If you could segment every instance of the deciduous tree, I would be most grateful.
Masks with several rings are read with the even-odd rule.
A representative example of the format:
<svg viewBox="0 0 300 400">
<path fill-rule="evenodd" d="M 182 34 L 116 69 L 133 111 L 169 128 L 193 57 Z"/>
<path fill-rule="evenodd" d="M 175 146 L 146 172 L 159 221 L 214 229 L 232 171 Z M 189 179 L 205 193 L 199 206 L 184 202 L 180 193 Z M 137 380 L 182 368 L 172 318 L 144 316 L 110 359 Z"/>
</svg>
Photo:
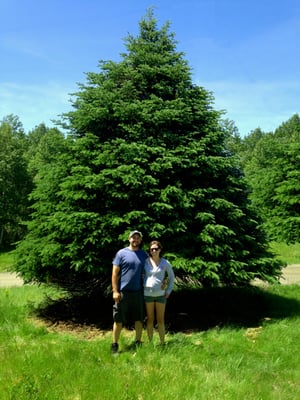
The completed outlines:
<svg viewBox="0 0 300 400">
<path fill-rule="evenodd" d="M 15 241 L 21 238 L 24 230 L 22 222 L 28 215 L 28 202 L 27 197 L 32 189 L 31 180 L 27 170 L 27 163 L 24 154 L 26 150 L 25 143 L 25 134 L 22 125 L 16 116 L 10 115 L 2 119 L 0 126 L 0 246 L 9 246 Z"/>
<path fill-rule="evenodd" d="M 277 128 L 274 132 L 266 133 L 262 133 L 253 140 L 253 136 L 251 135 L 243 140 L 246 149 L 244 159 L 245 171 L 247 179 L 252 189 L 251 199 L 258 213 L 261 213 L 264 222 L 264 226 L 270 238 L 274 240 L 292 243 L 300 241 L 300 186 L 299 182 L 300 172 L 300 120 L 297 114 Z M 252 149 L 246 144 L 250 142 L 253 143 Z"/>
</svg>

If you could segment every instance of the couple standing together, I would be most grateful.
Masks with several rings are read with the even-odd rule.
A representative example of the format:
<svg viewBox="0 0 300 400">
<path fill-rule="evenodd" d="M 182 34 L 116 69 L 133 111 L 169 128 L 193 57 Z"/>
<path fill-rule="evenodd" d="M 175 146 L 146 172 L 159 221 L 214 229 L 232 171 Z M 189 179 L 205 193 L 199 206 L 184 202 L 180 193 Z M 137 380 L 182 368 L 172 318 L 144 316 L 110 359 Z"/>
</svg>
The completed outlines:
<svg viewBox="0 0 300 400">
<path fill-rule="evenodd" d="M 111 350 L 115 354 L 118 350 L 118 342 L 123 325 L 134 320 L 136 336 L 136 345 L 140 345 L 143 331 L 144 309 L 145 303 L 147 315 L 147 332 L 149 340 L 152 341 L 155 315 L 161 344 L 164 344 L 165 336 L 165 327 L 164 318 L 166 302 L 173 288 L 174 282 L 174 273 L 171 266 L 167 260 L 161 256 L 162 246 L 160 242 L 156 240 L 150 242 L 149 247 L 149 256 L 144 250 L 140 249 L 142 238 L 142 233 L 134 229 L 129 236 L 129 246 L 118 251 L 113 261 L 112 276 L 112 282 L 113 298 L 115 302 L 113 309 L 113 341 Z M 142 278 L 144 275 L 144 283 Z"/>
</svg>

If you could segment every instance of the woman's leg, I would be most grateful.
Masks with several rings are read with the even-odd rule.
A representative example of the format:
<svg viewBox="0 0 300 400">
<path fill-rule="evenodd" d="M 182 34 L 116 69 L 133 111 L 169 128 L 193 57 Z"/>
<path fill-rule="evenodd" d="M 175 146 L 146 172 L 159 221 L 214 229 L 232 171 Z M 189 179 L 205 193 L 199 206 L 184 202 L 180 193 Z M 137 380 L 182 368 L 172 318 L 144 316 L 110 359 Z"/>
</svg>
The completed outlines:
<svg viewBox="0 0 300 400">
<path fill-rule="evenodd" d="M 163 344 L 164 344 L 165 340 L 165 325 L 164 320 L 165 310 L 166 304 L 165 304 L 157 302 L 155 303 L 156 307 L 156 317 L 158 329 L 158 331 L 160 339 L 160 343 Z"/>
<path fill-rule="evenodd" d="M 153 335 L 154 316 L 154 302 L 146 302 L 145 305 L 146 305 L 147 321 L 147 333 L 149 341 L 152 341 Z"/>
<path fill-rule="evenodd" d="M 140 342 L 142 338 L 143 329 L 143 325 L 142 321 L 135 321 L 135 330 L 136 336 L 135 340 L 138 342 Z"/>
<path fill-rule="evenodd" d="M 120 335 L 122 328 L 122 323 L 120 323 L 114 322 L 113 327 L 113 343 L 118 343 Z"/>
</svg>

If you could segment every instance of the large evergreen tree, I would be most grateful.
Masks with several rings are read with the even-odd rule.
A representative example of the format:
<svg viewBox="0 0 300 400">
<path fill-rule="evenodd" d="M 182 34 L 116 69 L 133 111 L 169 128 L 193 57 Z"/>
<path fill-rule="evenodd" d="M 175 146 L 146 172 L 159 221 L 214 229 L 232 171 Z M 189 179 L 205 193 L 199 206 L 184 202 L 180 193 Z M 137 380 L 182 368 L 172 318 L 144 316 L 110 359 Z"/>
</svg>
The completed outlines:
<svg viewBox="0 0 300 400">
<path fill-rule="evenodd" d="M 27 238 L 19 247 L 20 258 L 16 268 L 28 279 L 70 281 L 87 280 L 93 277 L 109 277 L 111 270 L 111 261 L 116 250 L 125 244 L 130 229 L 138 229 L 143 231 L 145 242 L 157 237 L 163 242 L 177 275 L 195 278 L 208 285 L 248 282 L 255 277 L 270 281 L 280 275 L 280 266 L 268 252 L 264 235 L 247 199 L 247 189 L 243 176 L 224 144 L 228 134 L 221 121 L 221 113 L 214 110 L 212 93 L 192 83 L 191 71 L 182 53 L 176 51 L 176 43 L 167 23 L 160 30 L 151 10 L 140 22 L 140 31 L 137 37 L 129 35 L 125 42 L 127 51 L 120 62 L 100 62 L 100 73 L 87 73 L 87 83 L 81 84 L 73 102 L 74 110 L 65 115 L 64 122 L 68 124 L 71 140 L 66 140 L 66 149 L 50 166 L 40 171 L 40 178 L 33 196 L 35 209 Z"/>
</svg>

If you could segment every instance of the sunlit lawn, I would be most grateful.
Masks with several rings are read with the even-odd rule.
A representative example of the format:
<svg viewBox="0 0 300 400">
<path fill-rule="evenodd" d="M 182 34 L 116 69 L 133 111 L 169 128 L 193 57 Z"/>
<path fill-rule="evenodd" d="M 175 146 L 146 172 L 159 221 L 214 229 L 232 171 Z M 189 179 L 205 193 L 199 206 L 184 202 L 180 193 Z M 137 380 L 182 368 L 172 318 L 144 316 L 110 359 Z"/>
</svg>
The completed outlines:
<svg viewBox="0 0 300 400">
<path fill-rule="evenodd" d="M 20 288 L 0 289 L 0 400 L 43 400 L 87 400 L 136 399 L 140 400 L 165 399 L 212 399 L 295 400 L 300 398 L 300 354 L 299 350 L 300 336 L 300 291 L 298 286 L 277 286 L 257 290 L 269 305 L 269 311 L 256 326 L 216 326 L 204 331 L 167 334 L 167 347 L 160 348 L 156 340 L 153 345 L 148 344 L 145 334 L 143 347 L 139 350 L 132 347 L 133 333 L 124 330 L 120 344 L 121 352 L 117 357 L 110 354 L 111 332 L 103 332 L 87 325 L 81 329 L 58 330 L 55 326 L 48 326 L 32 317 L 32 313 L 43 300 L 46 294 L 51 297 L 59 295 L 54 290 L 44 287 L 26 286 Z"/>
<path fill-rule="evenodd" d="M 13 262 L 13 252 L 11 251 L 4 251 L 0 252 L 0 272 L 2 272 L 11 270 Z"/>
<path fill-rule="evenodd" d="M 278 257 L 280 259 L 285 262 L 289 265 L 294 264 L 300 264 L 300 243 L 291 244 L 287 245 L 288 244 L 282 243 L 272 242 L 270 245 L 271 249 Z"/>
<path fill-rule="evenodd" d="M 157 333 L 153 345 L 148 344 L 145 333 L 143 348 L 137 349 L 132 345 L 133 337 L 132 331 L 123 330 L 120 343 L 120 354 L 114 356 L 110 355 L 111 330 L 104 331 L 94 326 L 85 325 L 81 326 L 45 323 L 36 317 L 36 312 L 46 298 L 59 298 L 63 295 L 55 289 L 43 286 L 27 286 L 0 290 L 0 400 L 88 400 L 135 399 L 139 400 L 166 399 L 224 400 L 229 399 L 246 400 L 295 400 L 300 398 L 300 354 L 299 350 L 300 336 L 300 287 L 295 285 L 277 285 L 257 289 L 250 297 L 244 296 L 244 301 L 229 301 L 228 292 L 219 293 L 215 302 L 220 311 L 220 315 L 211 315 L 211 303 L 214 293 L 206 294 L 193 299 L 193 306 L 203 317 L 203 327 L 193 331 L 178 331 L 167 334 L 167 344 L 165 348 L 159 347 Z M 287 246 L 273 243 L 271 248 L 288 264 L 300 263 L 300 245 Z M 0 271 L 10 270 L 12 263 L 12 252 L 2 252 L 0 256 Z M 234 318 L 230 318 L 232 312 L 239 316 L 239 323 L 233 323 Z M 253 311 L 260 317 L 259 321 L 250 318 Z M 224 313 L 222 324 L 215 323 L 214 318 L 221 318 Z M 173 315 L 174 309 L 169 303 L 169 315 Z"/>
</svg>

